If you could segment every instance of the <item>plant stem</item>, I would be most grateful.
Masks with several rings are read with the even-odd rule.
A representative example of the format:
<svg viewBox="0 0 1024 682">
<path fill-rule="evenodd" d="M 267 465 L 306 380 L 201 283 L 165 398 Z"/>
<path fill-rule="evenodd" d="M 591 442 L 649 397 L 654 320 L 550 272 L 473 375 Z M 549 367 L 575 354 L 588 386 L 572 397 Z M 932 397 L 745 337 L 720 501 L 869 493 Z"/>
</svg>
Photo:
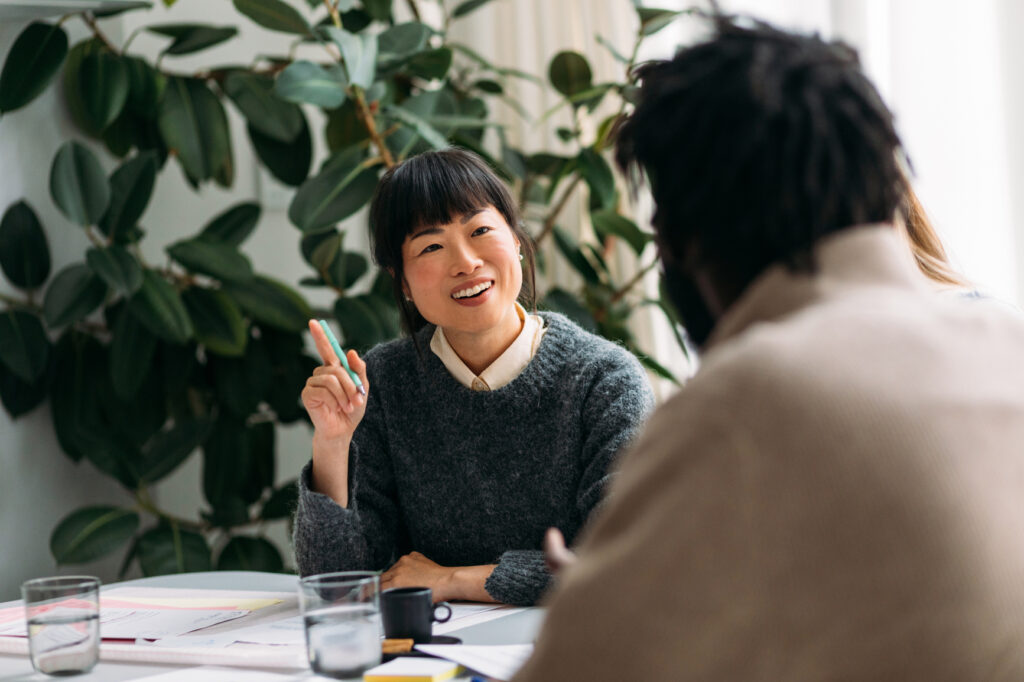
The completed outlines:
<svg viewBox="0 0 1024 682">
<path fill-rule="evenodd" d="M 91 14 L 86 12 L 80 15 L 83 21 L 90 29 L 96 38 L 97 38 L 112 52 L 116 54 L 121 54 L 117 47 L 111 42 L 99 28 L 94 18 Z"/>
<path fill-rule="evenodd" d="M 581 180 L 581 175 L 576 175 L 566 188 L 562 195 L 544 221 L 542 230 L 535 241 L 538 245 L 552 232 L 559 215 L 564 208 L 574 190 Z"/>
<path fill-rule="evenodd" d="M 638 272 L 624 285 L 614 293 L 610 300 L 610 303 L 615 303 L 622 299 L 631 289 L 641 282 L 645 275 L 658 266 L 660 259 L 657 258 Z"/>
<path fill-rule="evenodd" d="M 422 22 L 421 16 L 416 0 L 407 0 L 407 4 L 416 21 L 418 22 Z"/>
<path fill-rule="evenodd" d="M 87 226 L 85 229 L 86 235 L 92 244 L 98 248 L 103 248 L 107 245 L 95 232 L 93 226 Z"/>
<path fill-rule="evenodd" d="M 12 306 L 23 307 L 31 307 L 31 301 L 25 301 L 19 300 L 13 297 L 0 293 L 0 302 L 2 302 Z"/>
<path fill-rule="evenodd" d="M 377 128 L 373 115 L 368 106 L 365 100 L 364 93 L 360 87 L 353 85 L 352 89 L 355 97 L 356 111 L 358 117 L 366 128 L 369 134 L 371 139 L 377 148 L 385 165 L 389 169 L 396 165 L 390 150 L 385 143 Z"/>
<path fill-rule="evenodd" d="M 339 29 L 343 28 L 341 18 L 336 4 L 330 0 L 323 0 L 325 6 L 326 6 L 334 24 Z"/>
</svg>

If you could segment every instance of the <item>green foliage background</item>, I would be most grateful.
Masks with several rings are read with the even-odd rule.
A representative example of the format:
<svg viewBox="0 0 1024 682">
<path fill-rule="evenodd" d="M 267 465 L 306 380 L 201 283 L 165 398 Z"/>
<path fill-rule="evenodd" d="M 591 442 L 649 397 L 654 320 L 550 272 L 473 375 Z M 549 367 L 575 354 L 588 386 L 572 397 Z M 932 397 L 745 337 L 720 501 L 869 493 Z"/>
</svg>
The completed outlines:
<svg viewBox="0 0 1024 682">
<path fill-rule="evenodd" d="M 287 570 L 286 555 L 260 532 L 265 523 L 290 517 L 296 494 L 294 481 L 275 488 L 275 428 L 306 418 L 298 394 L 317 361 L 305 352 L 302 333 L 310 316 L 334 317 L 346 346 L 362 350 L 400 333 L 388 275 L 371 268 L 366 253 L 345 249 L 345 232 L 336 226 L 367 205 L 381 171 L 415 153 L 456 143 L 485 157 L 538 219 L 529 226 L 538 244 L 550 240 L 584 283 L 576 292 L 554 287 L 542 293 L 541 308 L 561 310 L 585 327 L 630 347 L 653 372 L 671 379 L 671 373 L 638 349 L 627 322 L 636 309 L 655 305 L 679 328 L 666 305 L 639 292 L 641 276 L 656 265 L 650 236 L 623 213 L 608 155 L 613 124 L 628 110 L 633 82 L 595 83 L 586 57 L 570 50 L 554 56 L 544 77 L 498 66 L 448 37 L 449 26 L 490 0 L 443 3 L 440 29 L 421 22 L 418 0 L 405 0 L 413 21 L 396 23 L 391 0 L 232 0 L 239 19 L 294 36 L 295 45 L 320 45 L 323 58 L 316 61 L 285 56 L 255 56 L 249 66 L 213 66 L 191 74 L 165 67 L 164 57 L 191 54 L 236 38 L 238 27 L 185 23 L 156 23 L 143 29 L 166 39 L 166 48 L 154 62 L 111 43 L 96 21 L 118 12 L 83 13 L 55 23 L 33 22 L 16 38 L 0 73 L 0 116 L 14 116 L 49 87 L 61 88 L 79 135 L 62 144 L 51 165 L 49 190 L 55 206 L 87 235 L 90 245 L 78 261 L 53 274 L 47 235 L 34 210 L 24 199 L 5 208 L 0 226 L 0 270 L 23 297 L 0 295 L 0 400 L 14 419 L 48 399 L 59 446 L 75 462 L 87 461 L 133 494 L 133 507 L 93 506 L 71 512 L 53 531 L 49 546 L 59 564 L 83 563 L 123 550 L 123 573 L 136 561 L 145 575 L 214 569 Z M 310 274 L 297 285 L 333 291 L 333 310 L 313 310 L 296 286 L 255 270 L 239 248 L 255 228 L 262 210 L 256 202 L 239 203 L 212 217 L 189 238 L 166 245 L 167 264 L 147 263 L 139 244 L 147 236 L 139 223 L 163 171 L 176 164 L 195 190 L 208 183 L 231 187 L 236 167 L 227 109 L 233 106 L 247 123 L 248 142 L 269 174 L 295 190 L 287 213 Z M 499 97 L 534 121 L 566 108 L 574 124 L 557 131 L 577 152 L 526 154 L 509 143 L 490 106 Z M 198 522 L 173 516 L 154 503 L 150 490 L 196 452 L 202 453 L 204 506 Z M 513 78 L 549 83 L 562 103 L 550 112 L 526 112 L 508 93 Z M 584 187 L 596 239 L 580 241 L 557 223 L 568 200 Z M 639 28 L 631 56 L 623 56 L 599 37 L 628 73 L 644 37 L 664 27 L 681 13 L 636 6 Z M 618 249 L 630 250 L 645 263 L 629 281 L 617 281 L 608 263 Z M 585 139 L 581 122 L 610 100 L 616 112 L 599 121 L 593 139 Z M 91 36 L 70 46 L 63 21 L 82 20 Z M 314 169 L 313 136 L 324 135 L 330 155 Z M 326 113 L 325 129 L 312 131 L 308 114 L 315 107 Z M 94 150 L 101 146 L 118 164 L 108 176 Z"/>
</svg>

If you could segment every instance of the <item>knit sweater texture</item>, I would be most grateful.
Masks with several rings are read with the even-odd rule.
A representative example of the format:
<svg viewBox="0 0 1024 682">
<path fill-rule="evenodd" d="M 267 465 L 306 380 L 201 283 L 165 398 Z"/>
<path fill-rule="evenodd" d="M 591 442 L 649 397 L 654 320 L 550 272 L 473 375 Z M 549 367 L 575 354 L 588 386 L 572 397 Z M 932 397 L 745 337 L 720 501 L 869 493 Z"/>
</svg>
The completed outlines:
<svg viewBox="0 0 1024 682">
<path fill-rule="evenodd" d="M 311 462 L 302 471 L 294 530 L 295 559 L 302 575 L 345 570 L 383 570 L 413 550 L 444 566 L 497 565 L 484 587 L 496 601 L 520 605 L 535 605 L 550 582 L 541 547 L 546 528 L 559 527 L 570 545 L 602 498 L 616 455 L 630 442 L 653 406 L 653 394 L 638 360 L 624 348 L 585 331 L 558 313 L 542 312 L 547 330 L 535 357 L 517 378 L 499 390 L 478 392 L 460 385 L 428 348 L 433 325 L 418 331 L 419 355 L 409 337 L 377 346 L 365 355 L 370 388 L 365 416 L 355 431 L 349 453 L 349 508 L 310 488 Z"/>
</svg>

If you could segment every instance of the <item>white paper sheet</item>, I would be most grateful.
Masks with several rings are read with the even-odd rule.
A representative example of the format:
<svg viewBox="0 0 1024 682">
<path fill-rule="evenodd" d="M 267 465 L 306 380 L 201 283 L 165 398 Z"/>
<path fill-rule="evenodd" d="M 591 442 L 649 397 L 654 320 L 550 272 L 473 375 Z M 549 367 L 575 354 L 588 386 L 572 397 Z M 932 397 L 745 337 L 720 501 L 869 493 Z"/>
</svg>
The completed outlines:
<svg viewBox="0 0 1024 682">
<path fill-rule="evenodd" d="M 250 612 L 245 610 L 197 609 L 172 610 L 168 609 L 148 609 L 102 608 L 100 612 L 100 631 L 102 639 L 155 639 L 178 636 L 214 625 L 239 618 Z M 10 635 L 27 637 L 26 623 L 23 619 L 0 626 L 0 635 Z"/>
<path fill-rule="evenodd" d="M 526 609 L 499 604 L 469 604 L 449 604 L 452 609 L 452 616 L 450 620 L 444 623 L 435 623 L 433 627 L 433 635 L 439 635 L 446 634 L 455 630 L 474 625 L 517 613 Z"/>
<path fill-rule="evenodd" d="M 240 671 L 236 668 L 205 666 L 186 668 L 143 678 L 139 678 L 139 682 L 236 682 L 240 679 Z M 244 672 L 245 682 L 288 682 L 312 677 L 311 673 L 304 673 L 300 675 L 290 675 L 259 671 L 248 670 Z"/>
<path fill-rule="evenodd" d="M 474 671 L 496 680 L 509 680 L 525 663 L 532 653 L 534 645 L 530 644 L 488 646 L 480 645 L 433 645 L 419 644 L 414 648 L 425 653 L 458 663 Z"/>
</svg>

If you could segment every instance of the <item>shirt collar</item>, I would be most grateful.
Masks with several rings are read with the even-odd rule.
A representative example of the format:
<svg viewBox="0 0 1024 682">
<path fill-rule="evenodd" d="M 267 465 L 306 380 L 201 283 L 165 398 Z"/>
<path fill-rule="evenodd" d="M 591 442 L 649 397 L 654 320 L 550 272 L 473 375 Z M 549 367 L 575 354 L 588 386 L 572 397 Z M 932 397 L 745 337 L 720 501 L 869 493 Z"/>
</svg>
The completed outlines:
<svg viewBox="0 0 1024 682">
<path fill-rule="evenodd" d="M 441 327 L 436 327 L 430 342 L 430 348 L 439 358 L 454 378 L 462 385 L 475 390 L 497 390 L 514 380 L 526 367 L 535 355 L 544 332 L 543 321 L 538 315 L 528 314 L 518 302 L 514 305 L 523 324 L 520 332 L 510 346 L 490 365 L 477 376 L 468 367 L 449 344 Z"/>
</svg>

